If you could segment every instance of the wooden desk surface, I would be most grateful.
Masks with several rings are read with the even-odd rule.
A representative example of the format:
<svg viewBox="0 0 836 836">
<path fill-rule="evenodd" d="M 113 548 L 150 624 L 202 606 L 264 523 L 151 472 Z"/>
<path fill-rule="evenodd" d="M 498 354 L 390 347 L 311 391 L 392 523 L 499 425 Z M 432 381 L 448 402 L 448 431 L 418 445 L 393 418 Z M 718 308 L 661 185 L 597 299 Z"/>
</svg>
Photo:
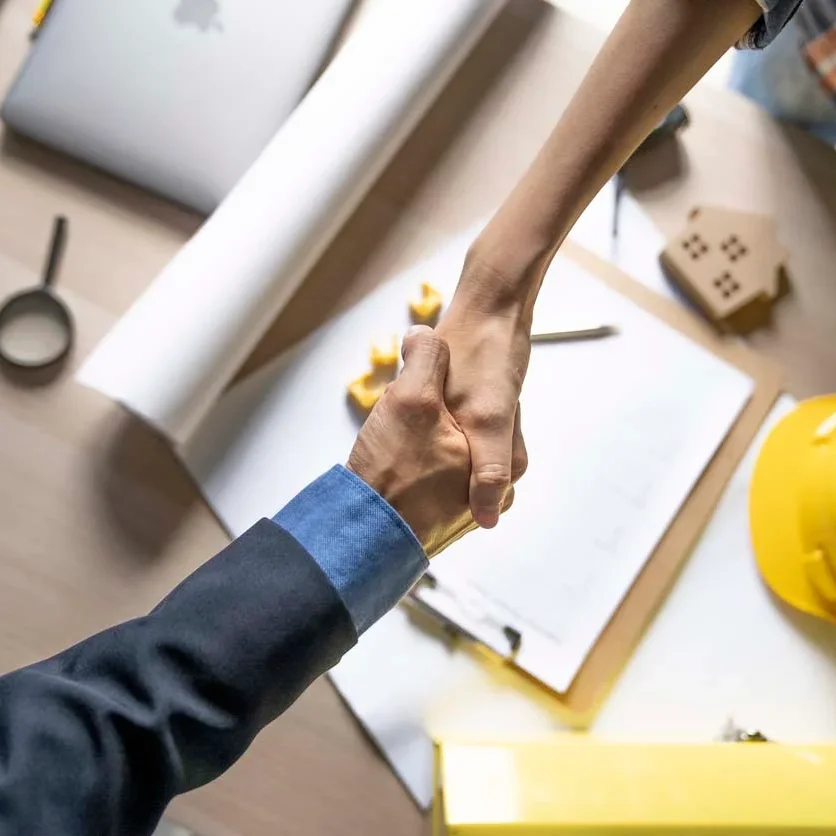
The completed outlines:
<svg viewBox="0 0 836 836">
<path fill-rule="evenodd" d="M 750 345 L 785 367 L 788 392 L 801 398 L 836 390 L 836 183 L 836 151 L 799 129 L 779 124 L 758 107 L 733 93 L 699 86 L 686 100 L 694 121 L 681 136 L 681 147 L 670 146 L 658 156 L 649 155 L 632 165 L 629 179 L 640 202 L 666 236 L 678 233 L 692 206 L 712 204 L 770 214 L 776 219 L 779 236 L 790 251 L 789 268 L 792 292 L 773 308 L 772 324 L 746 337 Z M 659 166 L 680 170 L 674 179 L 655 184 Z"/>
<path fill-rule="evenodd" d="M 19 288 L 40 270 L 53 215 L 60 212 L 71 218 L 70 240 L 59 282 L 78 318 L 79 338 L 71 364 L 52 382 L 0 373 L 0 670 L 8 670 L 54 652 L 109 624 L 145 612 L 185 575 L 225 544 L 225 536 L 164 444 L 106 400 L 72 382 L 72 370 L 200 223 L 196 216 L 43 149 L 5 135 L 0 160 L 0 293 Z M 487 217 L 523 171 L 566 104 L 601 41 L 601 34 L 536 0 L 514 0 L 314 271 L 265 341 L 255 361 L 293 342 L 339 308 L 449 235 Z M 780 129 L 734 95 L 704 92 L 693 97 L 694 125 L 685 138 L 687 169 L 679 181 L 642 189 L 641 198 L 663 228 L 673 232 L 692 203 L 712 201 L 776 212 L 791 255 L 796 289 L 773 334 L 755 339 L 768 353 L 790 362 L 792 388 L 801 395 L 836 388 L 836 303 L 834 211 L 836 207 L 836 158 L 821 145 Z M 205 836 L 233 834 L 417 834 L 429 828 L 326 681 L 320 681 L 282 719 L 266 730 L 236 767 L 209 787 L 176 801 L 172 814 Z M 8 0 L 0 6 L 0 93 L 7 88 L 27 46 L 31 0 Z"/>
</svg>

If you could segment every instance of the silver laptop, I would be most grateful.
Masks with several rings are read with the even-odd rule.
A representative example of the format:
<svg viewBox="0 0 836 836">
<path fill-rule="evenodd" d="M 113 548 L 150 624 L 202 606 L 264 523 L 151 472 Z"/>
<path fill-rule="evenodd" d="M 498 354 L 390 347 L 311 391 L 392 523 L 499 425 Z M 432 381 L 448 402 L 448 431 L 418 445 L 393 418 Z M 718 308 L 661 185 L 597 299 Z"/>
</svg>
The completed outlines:
<svg viewBox="0 0 836 836">
<path fill-rule="evenodd" d="M 2 118 L 14 130 L 204 213 L 212 211 L 250 165 L 304 95 L 330 53 L 353 0 L 55 0 L 28 58 L 2 106 Z"/>
</svg>

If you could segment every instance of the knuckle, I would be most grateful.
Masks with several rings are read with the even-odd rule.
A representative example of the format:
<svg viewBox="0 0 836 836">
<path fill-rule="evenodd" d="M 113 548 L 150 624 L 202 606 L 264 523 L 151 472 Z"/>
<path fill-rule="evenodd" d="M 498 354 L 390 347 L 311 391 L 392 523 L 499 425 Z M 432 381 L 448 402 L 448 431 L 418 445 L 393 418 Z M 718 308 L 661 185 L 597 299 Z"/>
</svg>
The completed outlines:
<svg viewBox="0 0 836 836">
<path fill-rule="evenodd" d="M 449 366 L 450 350 L 447 341 L 432 329 L 425 325 L 412 326 L 403 343 L 403 353 L 407 366 L 412 356 L 422 356 L 424 364 L 428 367 L 436 368 L 440 365 L 445 367 Z"/>
<path fill-rule="evenodd" d="M 432 333 L 432 329 L 427 324 L 420 324 L 411 325 L 406 334 L 406 339 L 411 341 L 418 340 L 427 335 Z"/>
<path fill-rule="evenodd" d="M 414 325 L 407 337 L 407 340 L 412 347 L 419 348 L 425 352 L 434 354 L 440 351 L 443 341 L 439 335 L 431 328 L 425 325 Z"/>
<path fill-rule="evenodd" d="M 511 480 L 510 468 L 503 464 L 487 464 L 480 466 L 474 470 L 474 477 L 477 483 L 482 487 L 495 488 L 502 488 L 508 485 Z"/>
<path fill-rule="evenodd" d="M 505 407 L 499 404 L 484 404 L 472 410 L 469 416 L 468 424 L 474 429 L 478 431 L 498 431 L 503 429 L 509 425 L 513 420 L 513 412 L 509 412 Z"/>
<path fill-rule="evenodd" d="M 418 388 L 401 389 L 398 394 L 398 401 L 402 410 L 411 415 L 421 415 L 425 416 L 439 414 L 441 406 L 441 400 L 437 392 L 430 385 Z"/>
</svg>

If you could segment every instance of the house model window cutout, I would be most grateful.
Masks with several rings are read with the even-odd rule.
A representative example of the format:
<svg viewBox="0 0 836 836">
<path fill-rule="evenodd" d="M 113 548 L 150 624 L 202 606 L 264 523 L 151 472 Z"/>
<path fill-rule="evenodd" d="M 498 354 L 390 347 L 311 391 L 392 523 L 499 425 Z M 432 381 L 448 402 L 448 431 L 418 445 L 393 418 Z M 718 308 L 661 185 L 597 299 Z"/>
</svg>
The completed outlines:
<svg viewBox="0 0 836 836">
<path fill-rule="evenodd" d="M 768 322 L 771 306 L 789 287 L 785 267 L 788 254 L 778 240 L 774 221 L 767 216 L 713 207 L 692 209 L 687 226 L 680 235 L 670 241 L 659 258 L 670 279 L 713 321 L 735 331 L 746 332 Z"/>
</svg>

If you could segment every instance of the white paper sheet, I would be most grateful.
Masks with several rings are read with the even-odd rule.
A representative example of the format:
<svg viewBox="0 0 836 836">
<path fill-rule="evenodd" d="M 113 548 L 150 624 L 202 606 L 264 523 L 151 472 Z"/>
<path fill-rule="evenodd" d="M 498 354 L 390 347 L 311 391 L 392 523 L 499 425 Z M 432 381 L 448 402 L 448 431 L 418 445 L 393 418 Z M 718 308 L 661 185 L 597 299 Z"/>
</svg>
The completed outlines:
<svg viewBox="0 0 836 836">
<path fill-rule="evenodd" d="M 434 565 L 437 576 L 459 584 L 475 560 L 487 592 L 506 589 L 504 624 L 540 628 L 562 647 L 559 659 L 530 632 L 520 662 L 530 661 L 552 687 L 563 691 L 749 396 L 752 382 L 746 377 L 560 256 L 545 280 L 535 314 L 535 331 L 604 322 L 617 324 L 621 334 L 605 340 L 534 346 L 522 400 L 523 426 L 532 460 L 513 509 L 494 532 L 473 532 Z M 386 342 L 409 327 L 407 304 L 426 275 L 439 276 L 446 299 L 450 297 L 474 231 L 468 230 L 431 258 L 400 275 L 284 356 L 225 394 L 181 453 L 218 516 L 233 535 L 240 535 L 258 516 L 271 515 L 312 479 L 347 456 L 359 426 L 345 404 L 345 384 L 367 368 L 370 341 Z M 541 601 L 524 575 L 552 578 Z M 282 480 L 275 479 L 277 463 L 281 463 Z M 535 662 L 546 655 L 548 670 Z"/>
<path fill-rule="evenodd" d="M 516 506 L 495 531 L 471 534 L 433 564 L 436 575 L 475 554 L 482 539 L 486 568 L 504 550 L 520 551 L 510 532 L 521 531 L 530 553 L 516 554 L 509 567 L 545 557 L 566 569 L 569 582 L 579 586 L 578 570 L 594 568 L 582 539 L 577 555 L 552 551 L 562 520 L 585 523 L 579 533 L 629 544 L 597 602 L 604 608 L 588 608 L 578 627 L 567 663 L 550 655 L 555 664 L 544 677 L 571 671 L 612 611 L 748 396 L 752 384 L 745 376 L 682 337 L 559 256 L 543 286 L 534 326 L 548 331 L 610 321 L 624 329 L 621 336 L 597 342 L 535 346 L 523 398 L 523 424 L 531 454 L 531 469 L 519 486 Z M 365 368 L 371 340 L 385 341 L 408 328 L 407 302 L 427 274 L 439 278 L 448 299 L 475 229 L 463 232 L 430 259 L 401 274 L 296 348 L 292 354 L 270 365 L 226 394 L 181 453 L 213 508 L 233 535 L 241 534 L 258 516 L 271 515 L 324 469 L 347 457 L 358 427 L 344 404 L 345 383 Z M 533 688 L 519 692 L 521 680 L 503 671 L 500 677 L 465 656 L 452 673 L 445 662 L 449 654 L 436 638 L 404 654 L 416 676 L 394 676 L 387 688 L 380 687 L 379 677 L 389 678 L 396 661 L 389 659 L 373 672 L 389 646 L 398 647 L 390 631 L 407 638 L 414 630 L 401 613 L 383 619 L 337 669 L 333 678 L 420 802 L 427 799 L 426 736 L 415 736 L 435 702 L 434 694 L 415 685 L 426 669 L 428 684 L 439 681 L 431 672 L 438 666 L 460 686 L 501 695 L 501 703 L 531 705 Z M 602 474 L 609 488 L 588 476 L 597 455 L 599 474 L 603 457 L 621 462 L 622 483 L 613 482 L 614 470 Z M 613 530 L 614 514 L 634 510 L 645 494 L 654 496 L 641 515 L 625 520 L 619 538 Z M 540 727 L 543 715 L 556 727 L 561 723 L 548 706 L 535 701 L 531 725 Z M 655 455 L 661 473 L 650 472 L 636 452 L 638 443 Z M 671 430 L 666 443 L 657 437 L 661 428 Z M 633 470 L 646 476 L 639 491 Z"/>
<path fill-rule="evenodd" d="M 618 234 L 614 239 L 612 234 L 615 199 L 615 180 L 610 180 L 594 198 L 572 229 L 570 238 L 602 258 L 613 263 L 626 273 L 663 296 L 682 299 L 666 278 L 659 262 L 659 255 L 666 245 L 666 239 L 630 193 L 625 190 L 622 194 L 619 211 Z"/>
<path fill-rule="evenodd" d="M 757 453 L 770 428 L 792 407 L 792 399 L 781 399 L 730 482 L 716 512 L 679 579 L 617 683 L 591 730 L 598 738 L 679 742 L 703 742 L 716 739 L 729 718 L 784 742 L 811 742 L 836 738 L 836 627 L 792 612 L 777 604 L 759 578 L 751 547 L 748 523 L 748 489 Z M 566 730 L 553 700 L 514 671 L 489 666 L 463 649 L 449 650 L 434 633 L 415 626 L 399 608 L 377 623 L 329 675 L 420 807 L 428 808 L 432 800 L 433 738 L 523 739 Z"/>
<path fill-rule="evenodd" d="M 516 662 L 559 693 L 567 689 L 602 631 L 751 395 L 752 380 L 571 263 L 563 260 L 543 284 L 535 315 L 534 331 L 550 331 L 557 311 L 571 312 L 576 321 L 617 324 L 620 335 L 603 340 L 534 346 L 521 400 L 522 422 L 530 459 L 529 469 L 518 490 L 514 508 L 494 531 L 478 530 L 454 545 L 432 568 L 442 588 L 424 596 L 505 655 L 509 648 L 501 627 L 508 624 L 524 636 Z"/>
<path fill-rule="evenodd" d="M 79 373 L 80 381 L 123 403 L 177 443 L 186 442 L 275 317 L 502 6 L 506 0 L 379 0 L 367 13 L 325 72 L 226 200 L 104 340 Z"/>
</svg>

